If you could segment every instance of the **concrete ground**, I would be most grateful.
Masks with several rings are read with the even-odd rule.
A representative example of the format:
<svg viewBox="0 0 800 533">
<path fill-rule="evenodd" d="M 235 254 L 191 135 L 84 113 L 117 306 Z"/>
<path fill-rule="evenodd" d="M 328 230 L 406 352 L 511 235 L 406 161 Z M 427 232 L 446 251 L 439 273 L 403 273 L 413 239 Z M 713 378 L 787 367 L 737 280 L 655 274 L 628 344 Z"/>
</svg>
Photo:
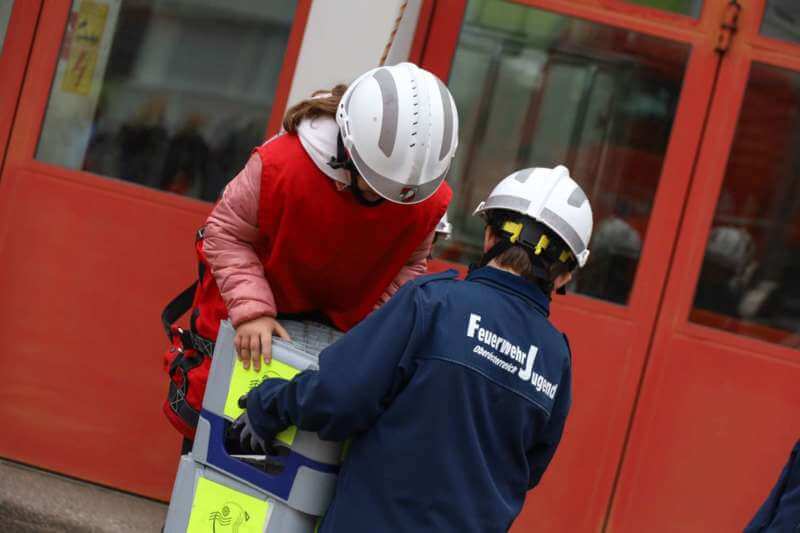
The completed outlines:
<svg viewBox="0 0 800 533">
<path fill-rule="evenodd" d="M 0 531 L 19 533 L 133 533 L 160 533 L 166 514 L 167 506 L 161 503 L 61 476 L 0 459 Z"/>
</svg>

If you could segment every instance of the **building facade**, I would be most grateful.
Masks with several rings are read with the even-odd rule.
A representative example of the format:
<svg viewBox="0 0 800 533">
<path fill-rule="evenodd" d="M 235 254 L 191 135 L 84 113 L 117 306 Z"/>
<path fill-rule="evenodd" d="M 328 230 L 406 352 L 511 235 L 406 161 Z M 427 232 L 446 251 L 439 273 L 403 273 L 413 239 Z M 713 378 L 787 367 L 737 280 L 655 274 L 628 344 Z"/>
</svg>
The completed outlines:
<svg viewBox="0 0 800 533">
<path fill-rule="evenodd" d="M 435 269 L 464 268 L 478 256 L 482 225 L 470 213 L 499 179 L 521 167 L 566 164 L 591 198 L 596 220 L 589 265 L 554 303 L 554 320 L 569 335 L 574 354 L 574 407 L 557 457 L 515 524 L 516 531 L 724 531 L 741 529 L 766 495 L 800 430 L 800 25 L 796 0 L 409 0 L 386 60 L 417 62 L 446 80 L 460 109 L 461 146 L 447 179 L 455 191 L 449 212 L 455 235 L 437 244 Z M 160 413 L 167 385 L 160 361 L 165 345 L 158 319 L 164 303 L 194 277 L 194 235 L 223 186 L 240 169 L 253 147 L 278 130 L 284 109 L 315 91 L 348 81 L 379 63 L 403 2 L 399 0 L 0 0 L 0 378 L 0 456 L 150 497 L 167 499 L 176 467 L 179 439 Z"/>
</svg>

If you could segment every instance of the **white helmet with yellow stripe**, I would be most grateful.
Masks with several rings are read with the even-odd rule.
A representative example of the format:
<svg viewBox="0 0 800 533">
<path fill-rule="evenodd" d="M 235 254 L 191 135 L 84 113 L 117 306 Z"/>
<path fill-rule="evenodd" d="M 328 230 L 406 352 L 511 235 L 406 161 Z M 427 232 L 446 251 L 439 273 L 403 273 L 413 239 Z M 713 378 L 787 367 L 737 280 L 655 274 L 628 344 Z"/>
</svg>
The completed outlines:
<svg viewBox="0 0 800 533">
<path fill-rule="evenodd" d="M 540 223 L 562 239 L 574 256 L 575 264 L 581 268 L 585 265 L 589 255 L 588 245 L 592 234 L 593 220 L 591 205 L 583 190 L 569 175 L 569 170 L 563 165 L 555 168 L 528 168 L 517 171 L 502 180 L 492 191 L 486 200 L 480 203 L 473 214 L 485 216 L 494 210 L 504 210 L 524 215 Z M 511 243 L 521 238 L 522 224 L 512 225 L 503 230 L 511 234 Z M 548 239 L 538 236 L 536 242 L 532 243 L 538 255 L 548 244 Z"/>
</svg>

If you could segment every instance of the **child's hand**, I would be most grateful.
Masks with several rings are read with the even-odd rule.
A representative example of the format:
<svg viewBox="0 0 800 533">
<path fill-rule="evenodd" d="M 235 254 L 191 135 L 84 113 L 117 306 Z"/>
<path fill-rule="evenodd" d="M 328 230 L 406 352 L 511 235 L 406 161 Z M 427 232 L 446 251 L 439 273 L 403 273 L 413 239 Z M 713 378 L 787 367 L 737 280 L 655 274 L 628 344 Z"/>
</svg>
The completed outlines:
<svg viewBox="0 0 800 533">
<path fill-rule="evenodd" d="M 262 355 L 266 365 L 271 359 L 271 346 L 273 333 L 277 333 L 283 340 L 291 341 L 290 337 L 286 330 L 272 317 L 261 317 L 241 324 L 236 329 L 236 336 L 234 342 L 238 358 L 243 362 L 244 369 L 248 369 L 252 360 L 255 371 L 260 371 L 261 361 Z"/>
</svg>

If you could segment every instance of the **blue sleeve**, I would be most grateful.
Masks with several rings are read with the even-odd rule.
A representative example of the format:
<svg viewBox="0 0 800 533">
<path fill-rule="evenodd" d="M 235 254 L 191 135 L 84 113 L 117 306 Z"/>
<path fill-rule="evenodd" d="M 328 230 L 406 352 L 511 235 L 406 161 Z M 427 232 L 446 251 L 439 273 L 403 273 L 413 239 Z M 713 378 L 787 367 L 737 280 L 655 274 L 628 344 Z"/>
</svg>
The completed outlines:
<svg viewBox="0 0 800 533">
<path fill-rule="evenodd" d="M 772 489 L 769 495 L 749 524 L 744 528 L 744 533 L 758 533 L 766 531 L 789 531 L 794 526 L 800 525 L 800 439 L 795 445 L 786 464 L 783 469 L 776 484 Z"/>
<path fill-rule="evenodd" d="M 304 371 L 290 381 L 275 379 L 267 380 L 249 394 L 247 401 L 247 413 L 255 431 L 264 438 L 270 438 L 292 425 L 304 430 L 318 433 L 321 438 L 329 440 L 344 440 L 354 434 L 368 429 L 407 382 L 412 371 L 412 353 L 421 335 L 420 307 L 417 296 L 418 288 L 414 283 L 407 283 L 383 306 L 320 354 L 319 371 Z"/>
<path fill-rule="evenodd" d="M 544 429 L 542 436 L 528 453 L 528 458 L 531 469 L 529 481 L 529 490 L 537 485 L 552 459 L 560 442 L 571 405 L 571 368 L 568 361 L 562 375 L 559 390 L 548 422 Z"/>
</svg>

